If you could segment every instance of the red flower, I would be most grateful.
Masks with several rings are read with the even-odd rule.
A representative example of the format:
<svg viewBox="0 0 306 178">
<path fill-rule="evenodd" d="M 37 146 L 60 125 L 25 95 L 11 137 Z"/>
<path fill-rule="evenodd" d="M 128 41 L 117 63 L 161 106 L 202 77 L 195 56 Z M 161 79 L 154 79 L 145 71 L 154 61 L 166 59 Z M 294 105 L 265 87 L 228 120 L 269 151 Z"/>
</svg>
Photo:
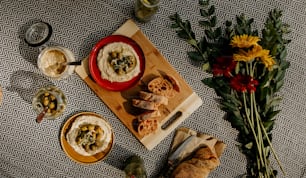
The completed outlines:
<svg viewBox="0 0 306 178">
<path fill-rule="evenodd" d="M 232 78 L 231 78 L 230 82 L 230 86 L 235 90 L 239 92 L 247 92 L 245 91 L 251 92 L 255 92 L 256 90 L 256 86 L 259 84 L 257 80 L 256 80 L 250 76 L 238 74 Z"/>
<path fill-rule="evenodd" d="M 221 76 L 230 77 L 231 75 L 231 71 L 235 69 L 237 62 L 233 60 L 232 56 L 222 56 L 224 57 L 220 57 L 216 58 L 215 63 L 213 65 L 212 71 L 214 76 Z"/>
</svg>

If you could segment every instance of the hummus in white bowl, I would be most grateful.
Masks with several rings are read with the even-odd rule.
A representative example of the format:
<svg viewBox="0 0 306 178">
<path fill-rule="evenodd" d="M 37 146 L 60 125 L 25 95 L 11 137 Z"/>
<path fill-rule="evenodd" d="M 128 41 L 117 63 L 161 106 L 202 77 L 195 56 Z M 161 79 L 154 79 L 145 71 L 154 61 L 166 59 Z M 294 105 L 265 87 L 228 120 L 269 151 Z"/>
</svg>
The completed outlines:
<svg viewBox="0 0 306 178">
<path fill-rule="evenodd" d="M 72 148 L 79 154 L 85 156 L 91 156 L 108 149 L 109 145 L 113 140 L 113 135 L 111 126 L 103 119 L 93 115 L 81 115 L 76 118 L 72 124 L 66 136 L 67 141 Z"/>
<path fill-rule="evenodd" d="M 141 71 L 139 57 L 133 47 L 128 44 L 121 42 L 114 42 L 109 44 L 108 44 L 102 48 L 99 52 L 97 57 L 97 61 L 98 67 L 101 73 L 101 78 L 107 80 L 111 82 L 125 82 L 130 80 L 137 76 Z"/>
</svg>

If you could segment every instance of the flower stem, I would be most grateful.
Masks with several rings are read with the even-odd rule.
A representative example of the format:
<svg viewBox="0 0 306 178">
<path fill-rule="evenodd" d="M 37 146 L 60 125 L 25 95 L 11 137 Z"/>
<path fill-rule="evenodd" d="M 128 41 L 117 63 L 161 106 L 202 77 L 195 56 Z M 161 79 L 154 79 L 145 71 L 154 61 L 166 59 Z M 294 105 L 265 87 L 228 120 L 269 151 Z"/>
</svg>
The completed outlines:
<svg viewBox="0 0 306 178">
<path fill-rule="evenodd" d="M 271 142 L 265 129 L 263 124 L 262 123 L 261 121 L 261 127 L 263 131 L 265 136 L 267 139 L 267 141 L 270 147 L 274 157 L 275 157 L 275 158 L 277 162 L 280 167 L 280 168 L 284 175 L 286 175 L 286 173 L 283 168 L 281 163 L 273 147 Z"/>
<path fill-rule="evenodd" d="M 259 146 L 258 138 L 257 138 L 255 130 L 251 120 L 248 114 L 247 115 L 247 110 L 246 97 L 245 92 L 243 92 L 243 96 L 244 104 L 246 115 L 247 120 L 252 131 L 256 144 L 258 151 L 259 156 L 260 158 L 261 164 L 264 164 L 261 152 L 260 150 L 261 150 Z"/>
</svg>

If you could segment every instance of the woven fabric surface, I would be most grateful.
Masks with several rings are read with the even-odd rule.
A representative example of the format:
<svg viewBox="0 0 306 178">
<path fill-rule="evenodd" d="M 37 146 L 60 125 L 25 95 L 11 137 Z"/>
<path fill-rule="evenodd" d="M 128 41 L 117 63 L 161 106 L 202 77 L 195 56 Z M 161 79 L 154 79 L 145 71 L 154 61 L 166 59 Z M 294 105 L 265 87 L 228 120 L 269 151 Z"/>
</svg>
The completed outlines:
<svg viewBox="0 0 306 178">
<path fill-rule="evenodd" d="M 135 2 L 130 0 L 121 1 L 115 0 L 67 0 L 63 1 L 43 0 L 0 0 L 0 83 L 3 94 L 3 100 L 0 106 L 0 177 L 108 177 L 112 178 L 125 177 L 122 169 L 123 161 L 131 155 L 136 154 L 142 157 L 149 177 L 155 177 L 164 163 L 173 137 L 173 132 L 169 135 L 151 151 L 147 150 L 125 127 L 109 109 L 81 79 L 78 75 L 74 74 L 67 79 L 56 81 L 45 78 L 37 67 L 38 48 L 28 46 L 24 40 L 24 34 L 29 25 L 39 21 L 47 22 L 54 28 L 49 44 L 62 45 L 70 49 L 79 61 L 87 56 L 94 44 L 102 38 L 111 34 L 117 29 L 128 19 L 134 19 L 133 12 Z M 210 3 L 216 6 L 216 13 L 220 22 L 227 20 L 234 20 L 236 15 L 243 13 L 248 17 L 254 18 L 256 28 L 262 28 L 268 12 L 274 8 L 283 9 L 283 21 L 291 26 L 291 32 L 288 36 L 292 41 L 288 47 L 288 54 L 287 59 L 292 63 L 286 74 L 285 83 L 280 93 L 284 99 L 280 106 L 281 112 L 276 116 L 277 120 L 273 132 L 273 144 L 287 175 L 282 175 L 280 170 L 278 177 L 306 178 L 306 4 L 305 0 L 272 0 L 268 1 L 246 0 L 217 0 Z M 215 100 L 216 96 L 213 90 L 204 85 L 201 80 L 208 76 L 200 67 L 189 60 L 186 52 L 191 49 L 186 43 L 177 37 L 174 30 L 170 28 L 171 22 L 168 16 L 178 12 L 183 19 L 190 20 L 197 37 L 202 36 L 203 30 L 197 25 L 200 18 L 198 0 L 169 0 L 162 1 L 160 9 L 153 19 L 147 23 L 136 23 L 139 27 L 199 96 L 203 101 L 203 105 L 199 108 L 187 119 L 180 125 L 205 133 L 212 135 L 225 142 L 228 146 L 221 158 L 221 165 L 211 173 L 209 177 L 220 178 L 239 177 L 246 172 L 246 160 L 243 154 L 238 150 L 237 131 L 231 127 L 230 123 L 223 119 L 224 113 L 219 109 Z M 92 111 L 104 116 L 111 124 L 115 132 L 115 145 L 107 159 L 91 165 L 78 164 L 67 157 L 61 147 L 59 137 L 61 127 L 70 116 L 81 111 Z M 35 123 L 35 114 L 31 104 L 35 92 L 40 88 L 49 85 L 54 85 L 60 88 L 66 95 L 68 104 L 64 113 L 59 119 L 52 121 L 44 121 L 40 124 Z M 275 160 L 271 158 L 272 165 L 279 171 L 278 165 Z"/>
</svg>

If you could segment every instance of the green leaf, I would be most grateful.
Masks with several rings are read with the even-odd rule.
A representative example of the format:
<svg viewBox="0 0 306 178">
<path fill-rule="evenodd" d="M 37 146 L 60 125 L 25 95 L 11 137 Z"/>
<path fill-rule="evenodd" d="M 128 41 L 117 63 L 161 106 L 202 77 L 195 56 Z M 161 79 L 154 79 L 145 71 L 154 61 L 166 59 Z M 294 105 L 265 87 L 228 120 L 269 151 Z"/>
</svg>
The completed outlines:
<svg viewBox="0 0 306 178">
<path fill-rule="evenodd" d="M 188 40 L 190 38 L 188 34 L 188 32 L 187 34 L 185 30 L 178 30 L 177 33 L 177 35 L 181 38 Z"/>
<path fill-rule="evenodd" d="M 201 40 L 199 44 L 199 49 L 200 47 L 201 51 L 206 51 L 208 43 L 206 37 L 205 39 L 205 35 Z"/>
<path fill-rule="evenodd" d="M 284 79 L 285 75 L 285 71 L 280 69 L 279 69 L 275 77 L 274 78 L 275 81 L 279 81 Z"/>
<path fill-rule="evenodd" d="M 191 29 L 191 25 L 190 21 L 186 20 L 184 24 L 184 29 L 185 27 L 186 32 L 190 33 L 192 30 Z"/>
<path fill-rule="evenodd" d="M 187 41 L 190 45 L 195 46 L 197 46 L 197 41 L 195 39 L 191 39 Z"/>
<path fill-rule="evenodd" d="M 208 17 L 209 15 L 207 11 L 203 9 L 200 9 L 200 13 L 202 17 Z"/>
<path fill-rule="evenodd" d="M 230 121 L 232 127 L 237 129 L 237 130 L 245 133 L 248 134 L 249 132 L 247 128 L 245 126 L 244 120 L 242 116 L 241 116 L 239 111 L 235 111 L 231 113 L 227 116 L 226 120 Z"/>
<path fill-rule="evenodd" d="M 207 62 L 202 65 L 202 70 L 205 71 L 210 71 L 211 70 L 211 66 L 210 66 L 209 62 Z"/>
<path fill-rule="evenodd" d="M 248 144 L 244 145 L 244 147 L 250 150 L 252 149 L 253 145 L 252 141 L 251 143 L 250 141 Z"/>
<path fill-rule="evenodd" d="M 213 4 L 212 6 L 210 6 L 209 10 L 208 8 L 208 13 L 210 16 L 214 14 L 215 12 L 215 8 Z"/>
<path fill-rule="evenodd" d="M 221 36 L 222 32 L 222 31 L 221 27 L 218 27 L 214 32 L 214 36 L 215 38 L 219 38 Z"/>
<path fill-rule="evenodd" d="M 270 120 L 263 123 L 263 124 L 266 131 L 269 132 L 273 129 L 274 124 L 274 120 Z"/>
<path fill-rule="evenodd" d="M 191 52 L 187 52 L 187 54 L 191 60 L 198 61 L 203 61 L 204 60 L 202 56 L 199 52 L 195 51 L 189 51 Z"/>
<path fill-rule="evenodd" d="M 211 27 L 215 27 L 217 23 L 217 17 L 216 16 L 212 16 L 210 20 Z"/>
<path fill-rule="evenodd" d="M 290 67 L 290 62 L 286 61 L 282 61 L 280 64 L 280 68 L 283 70 L 284 70 Z"/>
<path fill-rule="evenodd" d="M 268 94 L 269 90 L 269 88 L 266 88 L 266 87 L 262 89 L 261 88 L 260 97 L 260 101 L 266 100 L 265 99 Z"/>
<path fill-rule="evenodd" d="M 278 81 L 276 84 L 275 88 L 275 92 L 278 92 L 283 85 L 284 84 L 284 80 L 280 80 L 282 81 Z"/>
<path fill-rule="evenodd" d="M 169 16 L 170 20 L 175 21 L 176 21 L 179 16 L 179 14 L 177 13 L 174 14 Z"/>
<path fill-rule="evenodd" d="M 266 114 L 266 118 L 269 119 L 271 119 L 277 115 L 281 110 L 277 110 L 275 111 L 271 111 Z"/>
<path fill-rule="evenodd" d="M 199 21 L 199 24 L 205 27 L 210 27 L 211 25 L 210 21 Z"/>
<path fill-rule="evenodd" d="M 205 6 L 209 5 L 209 0 L 199 0 L 199 4 L 203 6 Z"/>
<path fill-rule="evenodd" d="M 176 23 L 175 23 L 171 25 L 170 28 L 178 28 L 180 26 Z"/>
<path fill-rule="evenodd" d="M 280 54 L 280 59 L 283 60 L 286 58 L 287 54 L 287 50 L 285 48 Z"/>
<path fill-rule="evenodd" d="M 221 104 L 220 102 L 221 109 L 225 111 L 229 112 L 233 111 L 238 110 L 236 105 L 230 102 L 224 100 L 224 102 L 223 100 Z"/>
<path fill-rule="evenodd" d="M 270 108 L 274 107 L 279 105 L 282 100 L 282 98 L 280 97 L 273 97 L 275 98 L 271 98 L 270 101 L 269 99 L 265 107 L 265 111 L 263 112 L 267 113 Z"/>
<path fill-rule="evenodd" d="M 246 21 L 248 22 L 246 22 L 248 26 L 252 24 L 254 21 L 254 19 L 252 18 L 248 20 Z"/>
<path fill-rule="evenodd" d="M 205 32 L 206 36 L 210 39 L 214 39 L 214 33 L 210 30 L 205 30 Z"/>
<path fill-rule="evenodd" d="M 206 85 L 211 88 L 214 88 L 215 87 L 215 83 L 213 82 L 213 78 L 206 78 L 201 81 Z"/>
<path fill-rule="evenodd" d="M 230 27 L 232 25 L 232 21 L 226 20 L 225 25 L 227 26 L 225 27 Z"/>
</svg>

